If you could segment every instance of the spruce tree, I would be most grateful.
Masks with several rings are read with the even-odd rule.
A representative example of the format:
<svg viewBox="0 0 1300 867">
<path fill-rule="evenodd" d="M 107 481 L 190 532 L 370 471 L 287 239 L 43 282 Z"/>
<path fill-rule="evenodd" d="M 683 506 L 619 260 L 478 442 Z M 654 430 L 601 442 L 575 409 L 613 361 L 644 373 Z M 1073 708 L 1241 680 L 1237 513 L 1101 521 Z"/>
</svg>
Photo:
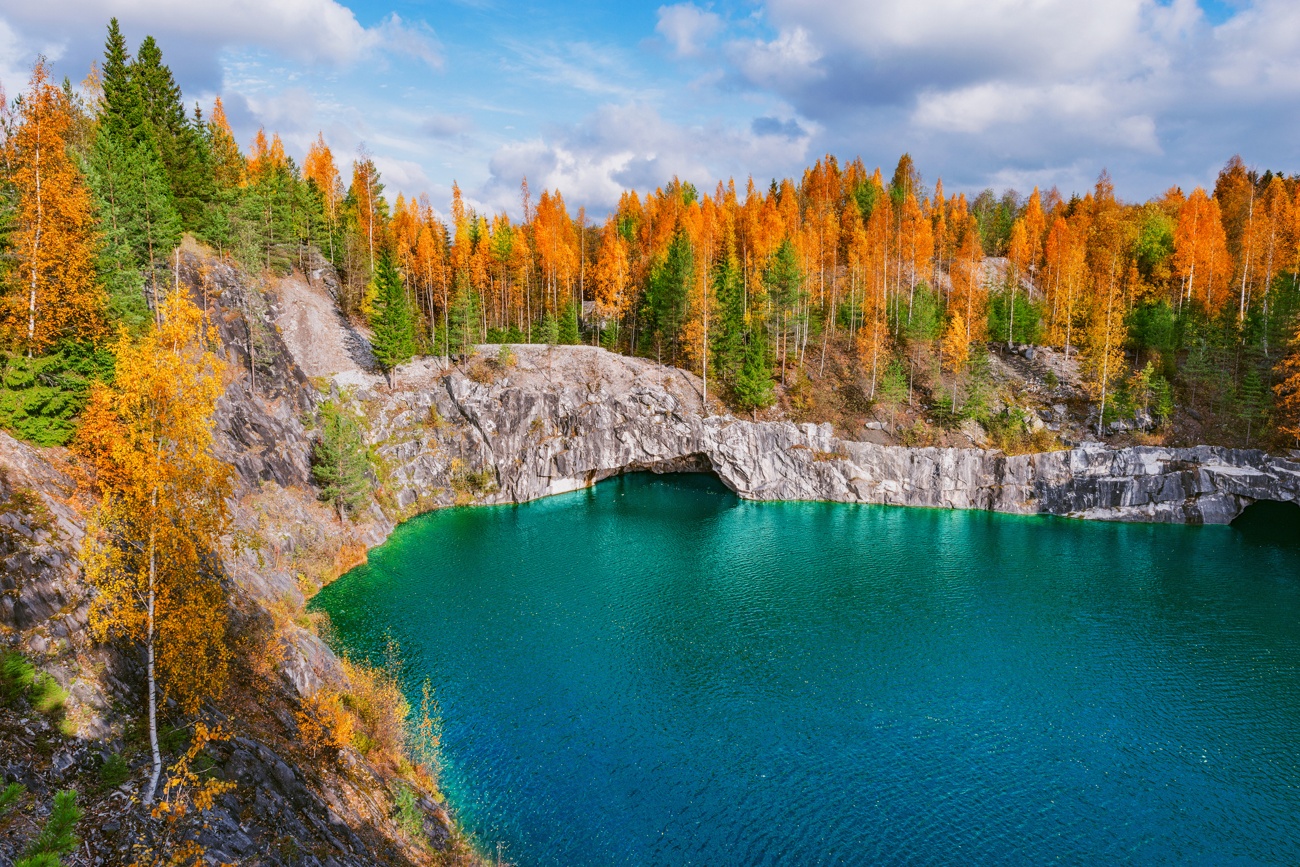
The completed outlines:
<svg viewBox="0 0 1300 867">
<path fill-rule="evenodd" d="M 742 409 L 755 410 L 770 406 L 774 400 L 774 383 L 767 350 L 761 329 L 754 329 L 749 335 L 745 345 L 742 363 L 733 386 L 733 391 L 738 407 Z"/>
<path fill-rule="evenodd" d="M 726 253 L 718 258 L 712 274 L 713 287 L 719 308 L 719 317 L 713 339 L 712 358 L 715 374 L 725 385 L 733 386 L 744 358 L 744 288 L 740 279 L 739 266 L 735 256 L 733 242 L 728 238 Z"/>
<path fill-rule="evenodd" d="M 372 347 L 375 356 L 385 373 L 390 373 L 396 367 L 411 360 L 416 352 L 416 337 L 414 323 L 403 282 L 389 252 L 383 249 L 378 259 L 375 276 L 376 294 L 376 309 L 372 326 L 373 330 Z"/>
<path fill-rule="evenodd" d="M 312 476 L 321 489 L 320 498 L 335 507 L 341 523 L 346 514 L 353 514 L 364 504 L 368 487 L 369 461 L 360 424 L 354 414 L 339 406 L 332 398 L 319 406 L 320 436 L 313 447 Z"/>
<path fill-rule="evenodd" d="M 559 323 L 558 340 L 559 345 L 576 345 L 580 343 L 580 336 L 577 307 L 573 302 L 566 306 Z"/>
<path fill-rule="evenodd" d="M 479 332 L 480 310 L 478 295 L 469 284 L 465 275 L 461 274 L 456 277 L 456 286 L 448 316 L 447 348 L 449 356 L 466 354 L 474 344 Z"/>
<path fill-rule="evenodd" d="M 215 191 L 204 139 L 199 128 L 191 124 L 181 101 L 181 92 L 170 69 L 162 61 L 162 53 L 152 36 L 147 36 L 142 43 L 130 68 L 130 76 L 140 101 L 141 111 L 148 130 L 154 139 L 162 168 L 166 175 L 175 206 L 184 228 L 192 230 L 198 228 L 203 218 L 206 205 L 213 197 Z"/>
<path fill-rule="evenodd" d="M 141 291 L 146 281 L 141 273 L 166 260 L 179 242 L 183 225 L 175 209 L 172 189 L 160 155 L 153 124 L 147 118 L 140 87 L 115 18 L 109 24 L 102 85 L 104 94 L 99 127 L 84 169 L 94 197 L 104 241 L 98 268 L 110 295 L 110 308 L 119 320 L 133 327 L 139 326 L 144 303 Z"/>
</svg>

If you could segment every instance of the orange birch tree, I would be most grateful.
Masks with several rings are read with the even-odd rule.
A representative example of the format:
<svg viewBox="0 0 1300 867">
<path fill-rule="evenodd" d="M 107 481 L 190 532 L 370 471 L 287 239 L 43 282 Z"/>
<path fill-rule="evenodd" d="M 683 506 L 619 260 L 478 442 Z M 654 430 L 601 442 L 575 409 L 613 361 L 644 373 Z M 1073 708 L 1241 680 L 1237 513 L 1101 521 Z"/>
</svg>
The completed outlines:
<svg viewBox="0 0 1300 867">
<path fill-rule="evenodd" d="M 87 531 L 83 552 L 87 581 L 97 590 L 90 613 L 90 626 L 99 639 L 116 638 L 143 644 L 146 664 L 148 726 L 153 766 L 144 801 L 151 804 L 162 768 L 157 729 L 157 699 L 174 698 L 185 712 L 194 713 L 204 698 L 220 694 L 228 677 L 227 601 L 217 573 L 216 547 L 228 524 L 226 498 L 230 489 L 230 468 L 212 455 L 212 414 L 222 391 L 222 363 L 211 350 L 203 315 L 179 290 L 162 301 L 159 324 L 136 345 L 123 330 L 117 343 L 114 385 L 94 384 L 77 446 L 94 468 L 101 501 Z"/>
</svg>

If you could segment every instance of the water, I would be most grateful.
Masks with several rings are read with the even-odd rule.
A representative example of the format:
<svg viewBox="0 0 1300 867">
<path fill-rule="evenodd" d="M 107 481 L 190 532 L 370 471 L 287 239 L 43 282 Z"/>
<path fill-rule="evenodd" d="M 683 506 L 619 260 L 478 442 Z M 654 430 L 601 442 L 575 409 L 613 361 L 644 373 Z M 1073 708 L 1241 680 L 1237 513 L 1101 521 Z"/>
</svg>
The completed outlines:
<svg viewBox="0 0 1300 867">
<path fill-rule="evenodd" d="M 1300 510 L 1262 510 L 1243 526 L 1199 528 L 1107 524 L 975 513 L 819 504 L 742 503 L 709 478 L 631 476 L 525 506 L 444 511 L 406 523 L 370 560 L 318 596 L 345 648 L 379 661 L 388 636 L 400 642 L 410 697 L 431 677 L 445 720 L 443 784 L 462 820 L 488 850 L 521 865 L 1000 864 L 1297 864 L 1300 854 Z"/>
</svg>

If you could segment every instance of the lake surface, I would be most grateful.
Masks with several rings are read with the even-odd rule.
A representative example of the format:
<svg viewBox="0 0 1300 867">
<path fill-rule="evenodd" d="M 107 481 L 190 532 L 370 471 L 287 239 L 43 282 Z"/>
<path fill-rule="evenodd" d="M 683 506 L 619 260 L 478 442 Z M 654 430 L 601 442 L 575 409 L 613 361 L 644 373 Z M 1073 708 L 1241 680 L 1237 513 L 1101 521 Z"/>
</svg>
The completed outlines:
<svg viewBox="0 0 1300 867">
<path fill-rule="evenodd" d="M 1120 525 L 951 511 L 739 501 L 709 477 L 636 475 L 523 506 L 449 510 L 410 521 L 363 565 L 321 592 L 313 604 L 330 615 L 340 644 L 377 662 L 389 637 L 401 644 L 405 685 L 416 707 L 423 678 L 431 678 L 444 715 L 444 786 L 459 817 L 487 851 L 521 865 L 1110 864 L 1300 864 L 1300 510 L 1255 508 L 1232 528 Z"/>
</svg>

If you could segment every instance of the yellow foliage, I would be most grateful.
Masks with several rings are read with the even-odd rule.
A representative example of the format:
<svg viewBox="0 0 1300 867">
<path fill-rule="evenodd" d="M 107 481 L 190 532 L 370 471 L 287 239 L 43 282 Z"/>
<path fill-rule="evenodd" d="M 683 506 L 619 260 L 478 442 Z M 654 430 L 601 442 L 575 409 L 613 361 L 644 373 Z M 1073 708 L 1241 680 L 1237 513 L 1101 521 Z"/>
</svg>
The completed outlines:
<svg viewBox="0 0 1300 867">
<path fill-rule="evenodd" d="M 313 694 L 304 699 L 296 715 L 301 740 L 310 755 L 317 757 L 327 749 L 340 750 L 352 745 L 355 729 L 355 718 L 344 706 L 341 693 L 325 686 Z"/>
<path fill-rule="evenodd" d="M 3 153 L 16 197 L 6 255 L 14 264 L 0 273 L 8 291 L 0 296 L 0 318 L 6 331 L 29 353 L 40 353 L 64 337 L 96 341 L 103 337 L 103 315 L 107 299 L 95 275 L 94 216 L 91 198 L 67 150 L 73 111 L 62 91 L 48 80 L 48 70 L 43 59 L 36 62 L 29 90 L 20 107 L 20 123 Z"/>
<path fill-rule="evenodd" d="M 345 657 L 342 661 L 344 671 L 351 684 L 351 689 L 342 699 L 345 706 L 354 713 L 361 725 L 353 736 L 353 745 L 367 755 L 376 749 L 396 759 L 405 747 L 406 725 L 410 712 L 410 707 L 393 676 L 385 670 L 354 662 Z"/>
<path fill-rule="evenodd" d="M 169 777 L 164 786 L 162 797 L 152 810 L 153 817 L 177 821 L 193 810 L 201 812 L 211 809 L 217 797 L 236 788 L 235 782 L 205 777 L 194 769 L 194 763 L 206 750 L 209 744 L 228 740 L 230 735 L 220 727 L 210 728 L 202 721 L 195 724 L 194 736 L 188 748 L 169 769 Z"/>
<path fill-rule="evenodd" d="M 1273 387 L 1278 398 L 1277 409 L 1280 430 L 1300 440 L 1300 322 L 1298 322 L 1296 331 L 1290 342 L 1290 353 L 1276 366 L 1280 381 Z"/>
<path fill-rule="evenodd" d="M 211 416 L 221 393 L 221 363 L 208 348 L 202 313 L 179 292 L 162 301 L 159 324 L 137 345 L 122 331 L 116 347 L 117 365 L 114 385 L 94 385 L 77 446 L 96 471 L 102 503 L 93 516 L 82 548 L 87 580 L 97 591 L 90 614 L 91 631 L 101 639 L 113 636 L 146 643 L 151 664 L 155 655 L 163 694 L 175 698 L 187 712 L 195 712 L 203 698 L 221 694 L 228 672 L 226 596 L 214 569 L 215 550 L 228 522 L 225 498 L 230 487 L 230 468 L 213 456 Z"/>
</svg>

